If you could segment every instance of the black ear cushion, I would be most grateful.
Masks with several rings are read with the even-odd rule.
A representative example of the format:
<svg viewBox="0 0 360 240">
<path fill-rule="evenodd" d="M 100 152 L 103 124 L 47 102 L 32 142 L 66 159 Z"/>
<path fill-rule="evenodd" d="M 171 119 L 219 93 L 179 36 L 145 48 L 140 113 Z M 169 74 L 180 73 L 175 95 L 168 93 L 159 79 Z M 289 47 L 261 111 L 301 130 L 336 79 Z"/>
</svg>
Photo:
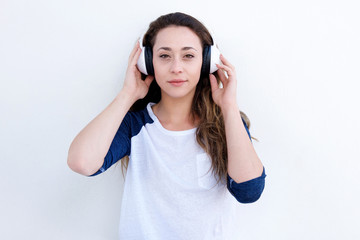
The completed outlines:
<svg viewBox="0 0 360 240">
<path fill-rule="evenodd" d="M 210 71 L 211 52 L 211 47 L 209 45 L 205 45 L 204 47 L 203 54 L 203 61 L 201 71 L 201 77 L 207 77 L 209 75 Z"/>
<path fill-rule="evenodd" d="M 152 53 L 152 49 L 150 47 L 146 46 L 145 47 L 145 53 L 144 53 L 146 69 L 149 76 L 150 75 L 154 76 L 153 58 Z"/>
</svg>

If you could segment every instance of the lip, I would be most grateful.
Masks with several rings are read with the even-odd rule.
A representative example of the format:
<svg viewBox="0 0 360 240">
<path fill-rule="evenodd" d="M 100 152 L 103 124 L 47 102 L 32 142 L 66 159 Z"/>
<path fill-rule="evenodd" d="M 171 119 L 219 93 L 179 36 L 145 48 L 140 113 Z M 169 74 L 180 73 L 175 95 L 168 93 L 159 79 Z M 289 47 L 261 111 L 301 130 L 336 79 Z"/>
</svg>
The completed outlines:
<svg viewBox="0 0 360 240">
<path fill-rule="evenodd" d="M 176 83 L 180 82 L 184 82 L 187 80 L 178 79 L 174 79 L 167 82 L 172 83 Z"/>
<path fill-rule="evenodd" d="M 180 86 L 184 84 L 185 81 L 186 83 L 186 80 L 179 79 L 175 79 L 167 82 L 174 86 Z"/>
</svg>

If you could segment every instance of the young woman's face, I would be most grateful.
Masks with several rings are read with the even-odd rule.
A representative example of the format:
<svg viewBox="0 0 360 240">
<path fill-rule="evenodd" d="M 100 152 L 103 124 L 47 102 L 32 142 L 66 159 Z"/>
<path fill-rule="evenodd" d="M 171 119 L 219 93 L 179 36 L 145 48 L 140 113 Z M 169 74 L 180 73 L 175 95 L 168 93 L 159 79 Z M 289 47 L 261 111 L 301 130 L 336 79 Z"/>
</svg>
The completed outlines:
<svg viewBox="0 0 360 240">
<path fill-rule="evenodd" d="M 199 37 L 189 28 L 181 26 L 171 26 L 163 29 L 158 32 L 153 48 L 153 62 L 155 77 L 158 84 L 161 89 L 162 97 L 165 95 L 172 98 L 193 97 L 198 82 L 200 77 L 202 61 L 202 45 Z"/>
</svg>

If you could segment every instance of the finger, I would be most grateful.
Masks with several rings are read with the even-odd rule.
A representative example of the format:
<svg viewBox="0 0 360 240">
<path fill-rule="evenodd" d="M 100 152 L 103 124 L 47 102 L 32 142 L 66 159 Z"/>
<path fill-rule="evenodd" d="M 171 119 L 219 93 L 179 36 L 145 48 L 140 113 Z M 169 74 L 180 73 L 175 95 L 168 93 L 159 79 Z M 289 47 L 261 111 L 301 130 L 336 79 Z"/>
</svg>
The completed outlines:
<svg viewBox="0 0 360 240">
<path fill-rule="evenodd" d="M 216 77 L 212 74 L 210 74 L 209 77 L 210 79 L 211 91 L 214 92 L 219 89 L 219 83 L 218 85 Z"/>
<path fill-rule="evenodd" d="M 229 67 L 234 70 L 234 66 L 221 54 L 220 55 L 220 59 L 223 63 Z"/>
<path fill-rule="evenodd" d="M 218 66 L 219 70 L 217 72 L 222 83 L 226 82 L 227 80 L 227 76 L 225 74 L 224 70 L 222 69 Z"/>
<path fill-rule="evenodd" d="M 136 65 L 142 50 L 140 49 L 142 48 L 138 48 L 135 53 L 135 54 L 132 59 L 130 63 L 130 65 L 134 65 L 132 66 Z"/>
<path fill-rule="evenodd" d="M 138 37 L 135 44 L 138 43 L 139 43 L 140 46 L 140 43 L 139 42 L 140 38 L 141 37 Z"/>
<path fill-rule="evenodd" d="M 235 74 L 233 70 L 234 69 L 232 69 L 229 67 L 225 65 L 220 64 L 216 64 L 217 67 L 222 70 L 226 71 L 227 75 L 230 76 L 234 76 Z"/>
<path fill-rule="evenodd" d="M 128 61 L 128 62 L 132 62 L 131 61 L 133 58 L 136 52 L 140 47 L 139 41 L 137 41 L 132 51 L 129 56 Z"/>
</svg>

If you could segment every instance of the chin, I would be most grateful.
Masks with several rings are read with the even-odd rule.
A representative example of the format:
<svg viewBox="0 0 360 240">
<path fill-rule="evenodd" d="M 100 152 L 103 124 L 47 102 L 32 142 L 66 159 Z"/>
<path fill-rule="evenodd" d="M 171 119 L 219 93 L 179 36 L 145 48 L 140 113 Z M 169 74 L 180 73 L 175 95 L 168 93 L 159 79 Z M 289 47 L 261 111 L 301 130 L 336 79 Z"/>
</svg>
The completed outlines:
<svg viewBox="0 0 360 240">
<path fill-rule="evenodd" d="M 189 96 L 193 96 L 195 92 L 195 90 L 193 91 L 185 91 L 173 90 L 171 91 L 162 91 L 162 95 L 166 95 L 171 98 L 178 99 L 184 98 Z"/>
</svg>

